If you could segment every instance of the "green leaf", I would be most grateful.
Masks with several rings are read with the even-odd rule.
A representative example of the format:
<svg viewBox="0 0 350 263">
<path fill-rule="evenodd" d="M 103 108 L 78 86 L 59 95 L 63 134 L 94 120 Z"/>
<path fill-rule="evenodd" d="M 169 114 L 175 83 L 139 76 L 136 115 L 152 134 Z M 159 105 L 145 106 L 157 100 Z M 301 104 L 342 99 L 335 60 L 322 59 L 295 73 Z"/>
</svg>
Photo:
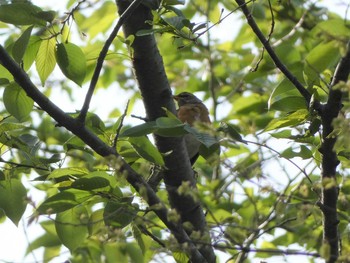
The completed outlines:
<svg viewBox="0 0 350 263">
<path fill-rule="evenodd" d="M 26 120 L 30 113 L 33 107 L 34 103 L 34 101 L 29 97 L 27 95 L 24 90 L 20 87 L 19 88 L 18 84 L 13 82 L 8 86 L 6 87 L 4 91 L 3 98 L 6 110 L 11 114 L 19 121 L 21 122 Z"/>
<path fill-rule="evenodd" d="M 57 214 L 55 221 L 55 225 L 58 236 L 62 243 L 64 245 L 72 252 L 84 243 L 88 235 L 88 230 L 87 226 L 88 218 L 88 214 L 86 208 L 83 206 L 79 206 L 61 213 Z"/>
<path fill-rule="evenodd" d="M 306 109 L 307 105 L 305 100 L 300 94 L 289 80 L 285 78 L 275 87 L 270 96 L 268 103 L 268 108 L 271 110 L 275 110 L 289 112 L 295 111 L 301 109 Z"/>
<path fill-rule="evenodd" d="M 117 9 L 116 4 L 111 1 L 103 1 L 103 4 L 98 8 L 97 8 L 87 17 L 81 16 L 80 12 L 76 12 L 74 16 L 76 21 L 79 26 L 79 29 L 89 35 L 90 39 L 96 38 L 94 37 L 99 34 L 104 33 L 109 29 L 113 22 L 115 22 L 117 18 Z"/>
<path fill-rule="evenodd" d="M 56 15 L 56 12 L 54 11 L 41 11 L 36 13 L 36 17 L 40 18 L 41 19 L 50 23 L 52 23 L 52 22 L 54 19 Z"/>
<path fill-rule="evenodd" d="M 291 137 L 292 135 L 292 131 L 289 129 L 285 130 L 283 130 L 278 132 L 272 133 L 271 134 L 272 137 L 280 139 L 287 139 Z"/>
<path fill-rule="evenodd" d="M 31 252 L 39 248 L 48 247 L 52 247 L 61 246 L 62 243 L 61 242 L 59 238 L 55 235 L 51 233 L 45 233 L 45 234 L 37 238 L 33 241 L 30 244 L 27 248 L 26 252 L 26 256 L 27 255 Z"/>
<path fill-rule="evenodd" d="M 55 67 L 56 63 L 55 52 L 55 48 L 56 42 L 55 38 L 49 38 L 51 39 L 42 40 L 36 57 L 36 68 L 40 78 L 43 87 L 45 84 L 45 82 L 49 75 L 51 74 Z"/>
<path fill-rule="evenodd" d="M 9 79 L 5 78 L 0 78 L 0 86 L 4 86 L 10 84 L 10 83 Z M 1 71 L 0 73 L 1 75 Z"/>
<path fill-rule="evenodd" d="M 307 104 L 304 98 L 300 96 L 291 96 L 289 97 L 282 98 L 278 100 L 277 100 L 272 104 L 270 106 L 270 110 L 275 110 L 279 111 L 290 112 L 302 109 L 307 109 Z"/>
<path fill-rule="evenodd" d="M 20 63 L 22 60 L 29 42 L 29 41 L 33 27 L 33 26 L 29 27 L 28 27 L 14 44 L 12 49 L 12 53 L 14 60 L 18 63 Z"/>
<path fill-rule="evenodd" d="M 313 49 L 310 52 L 305 59 L 306 62 L 304 68 L 304 75 L 305 80 L 309 85 L 318 84 L 320 81 L 320 74 L 326 69 L 334 65 L 340 58 L 340 54 L 337 42 L 335 40 L 326 43 L 322 43 L 318 45 Z"/>
<path fill-rule="evenodd" d="M 126 250 L 129 255 L 131 262 L 138 262 L 143 263 L 144 261 L 144 257 L 140 248 L 134 243 L 128 243 L 126 246 Z"/>
<path fill-rule="evenodd" d="M 183 17 L 175 16 L 176 17 L 164 18 L 164 22 L 165 21 L 171 26 L 177 30 L 181 30 L 185 25 L 184 24 L 184 20 L 187 20 Z"/>
<path fill-rule="evenodd" d="M 265 10 L 264 6 L 261 4 L 257 3 L 253 5 L 252 6 L 252 11 L 251 9 L 252 15 L 255 17 L 253 18 L 260 19 L 266 19 Z"/>
<path fill-rule="evenodd" d="M 253 112 L 257 112 L 261 113 L 266 111 L 266 102 L 264 97 L 258 94 L 252 94 L 246 97 L 240 97 L 236 100 L 235 101 L 233 107 L 234 113 L 243 115 L 246 114 Z"/>
<path fill-rule="evenodd" d="M 31 25 L 35 24 L 39 25 L 44 26 L 46 25 L 46 21 L 40 17 L 39 13 L 42 12 L 41 8 L 32 4 L 28 1 L 29 2 L 21 2 L 8 4 L 4 4 L 0 5 L 0 21 L 16 25 Z"/>
<path fill-rule="evenodd" d="M 147 253 L 146 252 L 146 246 L 144 241 L 142 237 L 142 232 L 139 227 L 135 224 L 132 224 L 132 230 L 133 236 L 135 239 L 137 243 L 143 254 Z"/>
<path fill-rule="evenodd" d="M 184 125 L 180 120 L 176 118 L 166 117 L 161 117 L 156 119 L 157 128 L 170 128 L 179 127 L 183 127 Z"/>
<path fill-rule="evenodd" d="M 0 124 L 0 134 L 4 133 L 5 132 L 15 130 L 19 130 L 25 128 L 25 125 L 16 123 L 2 122 Z"/>
<path fill-rule="evenodd" d="M 106 204 L 103 215 L 104 220 L 106 225 L 111 226 L 118 228 L 123 228 L 132 222 L 135 217 L 137 213 L 137 211 L 135 207 L 130 204 L 128 203 L 130 202 L 124 203 L 116 202 L 111 200 Z"/>
<path fill-rule="evenodd" d="M 291 148 L 288 148 L 281 153 L 281 157 L 287 158 L 288 159 L 296 157 L 300 157 L 303 159 L 307 159 L 312 158 L 313 155 L 311 150 L 304 145 L 301 145 L 300 147 L 300 151 L 295 151 Z"/>
<path fill-rule="evenodd" d="M 107 260 L 107 262 L 115 262 L 115 261 L 117 258 L 119 262 L 129 262 L 129 259 L 126 253 L 125 252 L 125 248 L 126 244 L 123 242 L 104 242 L 103 245 L 103 250 Z"/>
<path fill-rule="evenodd" d="M 199 141 L 208 148 L 209 148 L 213 145 L 217 143 L 218 143 L 217 139 L 210 135 L 205 133 L 200 132 L 196 129 L 187 124 L 184 127 L 184 129 L 195 136 L 198 141 Z"/>
<path fill-rule="evenodd" d="M 81 49 L 81 48 L 74 44 L 70 43 L 61 43 L 57 45 L 56 54 L 57 63 L 65 76 L 73 81 L 80 86 L 81 86 L 85 78 L 86 72 L 86 60 L 85 55 Z"/>
<path fill-rule="evenodd" d="M 35 60 L 36 57 L 42 41 L 43 41 L 39 36 L 35 36 L 35 35 L 30 37 L 29 42 L 25 51 L 25 53 L 23 59 L 23 65 L 25 70 L 27 71 L 31 66 Z"/>
<path fill-rule="evenodd" d="M 87 177 L 80 178 L 72 183 L 71 187 L 74 188 L 87 191 L 96 190 L 101 190 L 101 188 L 110 188 L 110 185 L 108 180 L 104 178 L 94 176 L 96 177 L 86 178 Z"/>
<path fill-rule="evenodd" d="M 184 129 L 185 124 L 180 121 L 179 119 L 170 117 L 161 117 L 156 120 L 157 130 L 156 128 L 155 133 L 159 135 L 164 136 L 172 137 L 181 136 L 187 133 Z"/>
<path fill-rule="evenodd" d="M 336 19 L 331 19 L 324 21 L 321 22 L 316 25 L 316 29 L 320 30 L 326 33 L 331 36 L 338 38 L 346 38 L 346 39 L 350 37 L 350 30 L 348 25 L 346 25 L 346 21 L 343 19 L 338 18 Z"/>
<path fill-rule="evenodd" d="M 209 147 L 206 146 L 202 144 L 199 149 L 199 154 L 208 161 L 210 162 L 212 159 L 214 162 L 217 161 L 217 157 L 219 157 L 220 153 L 220 144 L 218 143 L 214 143 L 216 144 L 213 144 Z"/>
<path fill-rule="evenodd" d="M 53 214 L 62 212 L 81 204 L 85 201 L 91 198 L 92 194 L 86 191 L 84 191 L 76 189 L 69 189 L 64 191 L 60 192 L 55 195 L 50 197 L 41 204 L 37 209 L 37 211 L 41 214 Z"/>
<path fill-rule="evenodd" d="M 306 110 L 302 109 L 292 113 L 284 117 L 280 117 L 272 120 L 267 126 L 264 130 L 264 131 L 268 131 L 285 127 L 290 126 L 295 126 L 303 124 L 306 121 L 309 114 L 308 110 Z"/>
<path fill-rule="evenodd" d="M 86 168 L 76 167 L 70 167 L 68 168 L 62 168 L 56 169 L 53 171 L 51 173 L 48 177 L 47 179 L 50 179 L 63 177 L 68 175 L 71 176 L 84 175 L 88 175 L 89 173 L 89 172 Z"/>
<path fill-rule="evenodd" d="M 0 181 L 0 210 L 2 209 L 5 213 L 8 218 L 17 226 L 19 221 L 22 217 L 25 211 L 27 204 L 26 197 L 27 199 L 27 194 L 26 189 L 21 182 L 17 179 L 13 179 L 7 180 Z"/>
<path fill-rule="evenodd" d="M 137 153 L 143 158 L 150 162 L 160 165 L 164 165 L 164 161 L 161 154 L 160 154 L 158 150 L 150 141 L 147 137 L 148 136 L 141 136 L 139 137 L 131 137 L 130 136 L 129 141 Z"/>
<path fill-rule="evenodd" d="M 103 218 L 104 209 L 100 209 L 93 212 L 92 213 L 89 219 L 88 226 L 88 230 L 90 235 L 93 235 L 101 231 L 105 225 L 104 222 L 104 216 Z"/>
<path fill-rule="evenodd" d="M 143 124 L 138 125 L 127 129 L 123 131 L 120 135 L 120 137 L 137 137 L 146 135 L 153 132 L 157 127 L 156 122 L 154 121 L 150 122 L 147 122 Z"/>
</svg>

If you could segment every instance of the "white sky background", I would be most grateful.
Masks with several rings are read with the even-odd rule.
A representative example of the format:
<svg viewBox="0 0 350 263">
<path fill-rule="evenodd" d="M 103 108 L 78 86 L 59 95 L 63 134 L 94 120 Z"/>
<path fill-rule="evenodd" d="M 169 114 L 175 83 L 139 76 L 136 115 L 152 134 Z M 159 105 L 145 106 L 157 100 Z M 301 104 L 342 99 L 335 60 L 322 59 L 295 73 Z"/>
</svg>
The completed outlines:
<svg viewBox="0 0 350 263">
<path fill-rule="evenodd" d="M 42 250 L 38 250 L 36 253 L 36 259 L 31 254 L 24 258 L 25 251 L 28 245 L 27 237 L 31 241 L 43 233 L 40 227 L 33 224 L 28 228 L 24 227 L 27 223 L 27 219 L 30 215 L 32 209 L 29 205 L 23 220 L 19 223 L 18 229 L 8 218 L 4 223 L 0 223 L 0 262 L 27 263 L 42 262 L 37 260 L 42 259 Z M 105 109 L 100 105 L 111 105 L 116 104 L 121 105 L 121 109 L 125 105 L 128 98 L 127 94 L 121 94 L 122 91 L 117 89 L 100 90 L 97 96 L 92 98 L 91 109 L 92 111 L 96 110 L 96 112 L 102 119 L 107 116 L 112 109 Z M 232 32 L 232 25 L 236 23 L 234 16 L 231 16 L 211 31 L 218 35 L 223 40 L 228 40 L 233 38 L 233 35 L 226 34 L 228 32 Z M 55 102 L 66 111 L 73 111 L 80 108 L 83 102 L 85 96 L 86 88 L 78 89 L 76 96 L 74 97 L 79 99 L 72 105 L 67 105 L 64 100 Z M 346 10 L 344 3 L 350 3 L 350 0 L 323 0 L 323 5 L 344 17 Z M 33 3 L 39 6 L 55 6 L 51 9 L 57 10 L 55 9 L 65 10 L 65 5 L 67 1 L 47 0 L 32 0 Z M 297 259 L 298 263 L 310 262 L 301 256 L 289 257 L 291 263 Z M 277 259 L 277 258 L 267 260 L 268 263 L 281 262 L 282 258 Z M 40 200 L 42 200 L 43 194 L 37 191 L 34 196 Z M 62 262 L 62 258 L 51 261 L 52 262 Z M 110 103 L 106 102 L 106 98 L 114 99 Z M 142 115 L 138 110 L 136 115 Z M 254 261 L 254 263 L 260 263 L 260 260 Z M 346 15 L 350 20 L 350 14 Z M 116 98 L 120 100 L 116 103 Z M 139 110 L 143 111 L 142 106 Z M 29 193 L 33 196 L 32 192 Z"/>
</svg>

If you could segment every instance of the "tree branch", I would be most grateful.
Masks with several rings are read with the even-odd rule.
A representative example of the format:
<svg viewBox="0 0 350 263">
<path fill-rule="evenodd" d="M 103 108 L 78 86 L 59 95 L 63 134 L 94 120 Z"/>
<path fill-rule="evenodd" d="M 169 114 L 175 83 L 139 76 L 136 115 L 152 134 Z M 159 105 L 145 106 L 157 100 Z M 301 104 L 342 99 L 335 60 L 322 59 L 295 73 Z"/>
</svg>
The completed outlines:
<svg viewBox="0 0 350 263">
<path fill-rule="evenodd" d="M 134 11 L 142 2 L 144 0 L 134 0 L 126 10 L 121 14 L 119 19 L 117 23 L 112 32 L 106 41 L 99 55 L 95 69 L 92 77 L 88 91 L 86 95 L 84 103 L 82 108 L 79 114 L 78 119 L 84 124 L 86 117 L 92 97 L 98 81 L 100 73 L 102 69 L 103 63 L 108 52 L 110 46 L 117 35 L 120 29 L 125 21 Z"/>
<path fill-rule="evenodd" d="M 243 12 L 246 18 L 248 23 L 252 29 L 255 34 L 263 45 L 265 49 L 268 53 L 276 66 L 293 84 L 297 89 L 301 95 L 306 99 L 304 100 L 306 100 L 308 107 L 311 99 L 311 94 L 305 88 L 298 80 L 288 69 L 278 57 L 271 46 L 269 42 L 259 28 L 249 10 L 245 1 L 246 0 L 236 0 L 236 3 L 239 5 Z"/>
<path fill-rule="evenodd" d="M 148 120 L 152 121 L 165 115 L 164 107 L 176 114 L 175 106 L 161 56 L 159 53 L 154 35 L 137 36 L 137 31 L 144 29 L 149 30 L 153 27 L 145 21 L 152 21 L 153 19 L 150 9 L 145 6 L 141 5 L 135 10 L 133 15 L 126 20 L 123 26 L 124 32 L 126 37 L 134 35 L 136 40 L 132 43 L 133 53 L 133 63 L 134 71 L 144 103 Z M 193 227 L 193 229 L 187 231 L 189 235 L 193 231 L 198 231 L 204 236 L 208 245 L 210 241 L 204 214 L 201 208 L 199 201 L 195 201 L 192 196 L 185 194 L 180 194 L 177 189 L 185 182 L 189 183 L 189 191 L 193 192 L 197 191 L 196 184 L 189 158 L 182 138 L 172 137 L 165 137 L 154 135 L 155 140 L 157 147 L 161 153 L 171 152 L 172 153 L 164 156 L 165 165 L 164 180 L 169 197 L 170 204 L 180 214 L 182 222 L 190 222 Z M 203 257 L 202 262 L 215 262 L 215 256 L 213 249 L 210 245 L 198 247 Z M 120 14 L 130 5 L 126 0 L 116 0 Z M 195 263 L 195 259 L 190 259 Z"/>
<path fill-rule="evenodd" d="M 339 242 L 340 238 L 338 232 L 338 227 L 339 221 L 337 212 L 337 203 L 339 190 L 336 181 L 336 169 L 339 163 L 334 147 L 337 139 L 336 137 L 331 135 L 333 131 L 333 120 L 337 118 L 342 107 L 342 91 L 338 89 L 334 89 L 334 86 L 341 81 L 347 82 L 350 71 L 350 40 L 347 46 L 347 51 L 345 55 L 338 64 L 331 83 L 328 100 L 326 104 L 322 106 L 321 117 L 323 128 L 323 142 L 320 148 L 320 152 L 322 153 L 322 180 L 325 181 L 326 186 L 322 188 L 321 210 L 323 214 L 324 234 L 324 241 L 327 242 L 330 247 L 330 259 L 326 262 L 335 262 L 339 256 Z M 333 182 L 328 182 L 325 180 L 330 180 Z"/>
<path fill-rule="evenodd" d="M 173 222 L 168 220 L 168 212 L 165 206 L 152 189 L 143 178 L 143 177 L 134 171 L 129 164 L 124 161 L 114 148 L 107 145 L 88 129 L 79 121 L 66 114 L 43 94 L 36 87 L 28 76 L 18 64 L 11 58 L 1 44 L 0 47 L 0 62 L 13 76 L 15 80 L 35 102 L 57 122 L 61 126 L 70 131 L 82 140 L 95 151 L 95 152 L 104 157 L 114 156 L 120 165 L 119 172 L 126 175 L 126 179 L 147 202 L 152 207 L 158 207 L 154 211 L 175 237 L 179 243 L 187 243 L 190 257 L 198 262 L 205 262 L 202 257 L 197 248 L 190 239 L 188 235 L 184 230 L 181 224 Z"/>
</svg>

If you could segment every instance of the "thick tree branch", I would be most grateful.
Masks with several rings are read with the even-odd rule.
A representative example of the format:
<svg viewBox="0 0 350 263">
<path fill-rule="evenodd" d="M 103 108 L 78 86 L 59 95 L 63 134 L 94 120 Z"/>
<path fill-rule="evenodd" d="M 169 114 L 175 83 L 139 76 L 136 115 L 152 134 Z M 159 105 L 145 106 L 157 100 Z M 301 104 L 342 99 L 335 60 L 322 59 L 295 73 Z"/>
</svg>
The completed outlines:
<svg viewBox="0 0 350 263">
<path fill-rule="evenodd" d="M 126 175 L 127 180 L 151 206 L 158 207 L 154 211 L 157 215 L 169 229 L 179 243 L 186 243 L 188 247 L 190 257 L 196 262 L 204 262 L 203 257 L 188 236 L 181 225 L 168 220 L 168 213 L 166 208 L 152 189 L 145 181 L 142 176 L 136 173 L 121 157 L 116 151 L 114 147 L 111 147 L 103 142 L 94 134 L 89 130 L 78 120 L 71 117 L 64 112 L 51 101 L 45 95 L 40 92 L 20 66 L 11 58 L 1 44 L 0 46 L 0 62 L 13 76 L 15 80 L 36 103 L 55 120 L 58 124 L 70 131 L 82 140 L 95 151 L 95 152 L 104 157 L 114 156 L 120 165 L 119 172 Z"/>
<path fill-rule="evenodd" d="M 129 19 L 127 19 L 123 26 L 125 36 L 134 35 L 135 39 L 132 45 L 133 51 L 133 65 L 135 74 L 143 99 L 147 115 L 147 119 L 151 121 L 165 115 L 163 107 L 175 113 L 175 107 L 167 77 L 165 71 L 161 55 L 159 53 L 154 35 L 137 36 L 138 31 L 144 29 L 148 30 L 153 27 L 147 21 L 153 20 L 150 9 L 145 6 L 140 5 Z M 205 261 L 211 262 L 215 262 L 215 255 L 211 246 L 205 218 L 199 202 L 194 200 L 190 194 L 179 194 L 178 189 L 185 182 L 189 183 L 189 192 L 197 192 L 196 184 L 187 152 L 185 149 L 182 138 L 172 138 L 159 136 L 155 135 L 155 141 L 158 148 L 162 153 L 171 153 L 164 157 L 166 169 L 164 172 L 164 180 L 171 205 L 181 216 L 182 222 L 189 222 L 193 225 L 193 230 L 201 232 L 205 237 L 206 245 L 199 246 L 199 249 Z M 120 14 L 130 5 L 127 0 L 116 0 Z M 188 230 L 189 235 L 192 230 Z"/>
<path fill-rule="evenodd" d="M 345 55 L 338 64 L 331 83 L 328 100 L 326 104 L 322 107 L 321 116 L 323 128 L 323 142 L 319 151 L 322 153 L 322 178 L 327 186 L 322 188 L 322 198 L 320 207 L 323 214 L 324 234 L 324 240 L 329 244 L 331 258 L 326 262 L 335 262 L 339 256 L 339 244 L 340 238 L 338 232 L 338 223 L 339 223 L 337 211 L 338 190 L 338 186 L 336 182 L 336 169 L 339 163 L 334 147 L 337 137 L 330 135 L 333 131 L 333 120 L 337 118 L 342 107 L 342 91 L 339 89 L 334 89 L 334 86 L 341 81 L 347 82 L 350 71 L 350 40 L 347 46 L 347 51 Z M 334 181 L 330 185 L 328 180 Z"/>
<path fill-rule="evenodd" d="M 82 108 L 79 114 L 78 119 L 84 124 L 86 117 L 92 97 L 98 81 L 100 73 L 102 69 L 103 63 L 108 52 L 110 46 L 117 35 L 120 29 L 125 21 L 134 11 L 142 2 L 144 0 L 134 0 L 130 5 L 124 12 L 120 17 L 117 23 L 112 32 L 106 41 L 98 57 L 96 66 L 92 77 L 88 91 L 86 95 L 84 103 Z"/>
<path fill-rule="evenodd" d="M 236 3 L 239 5 L 243 12 L 246 18 L 248 23 L 252 29 L 255 34 L 263 45 L 265 49 L 268 53 L 276 66 L 293 84 L 297 89 L 301 95 L 305 98 L 305 99 L 306 100 L 308 107 L 311 99 L 311 94 L 305 88 L 298 80 L 288 69 L 279 58 L 276 54 L 271 46 L 269 41 L 268 40 L 261 31 L 255 21 L 246 4 L 245 0 L 236 0 Z"/>
<path fill-rule="evenodd" d="M 322 178 L 325 185 L 322 190 L 322 199 L 320 205 L 323 214 L 324 234 L 324 240 L 330 247 L 330 257 L 326 262 L 336 262 L 339 256 L 339 245 L 338 224 L 339 222 L 337 213 L 338 187 L 336 180 L 336 169 L 339 163 L 336 152 L 333 150 L 337 137 L 331 135 L 333 131 L 333 120 L 338 116 L 342 106 L 342 92 L 338 89 L 334 89 L 334 86 L 341 81 L 347 82 L 350 70 L 350 43 L 349 41 L 346 55 L 342 58 L 338 65 L 332 81 L 327 103 L 323 105 L 316 103 L 315 108 L 321 116 L 323 131 L 322 135 L 323 141 L 320 150 L 322 154 Z M 236 0 L 246 17 L 249 24 L 271 57 L 275 64 L 281 71 L 294 85 L 310 105 L 311 95 L 279 59 L 255 22 L 244 0 Z"/>
</svg>

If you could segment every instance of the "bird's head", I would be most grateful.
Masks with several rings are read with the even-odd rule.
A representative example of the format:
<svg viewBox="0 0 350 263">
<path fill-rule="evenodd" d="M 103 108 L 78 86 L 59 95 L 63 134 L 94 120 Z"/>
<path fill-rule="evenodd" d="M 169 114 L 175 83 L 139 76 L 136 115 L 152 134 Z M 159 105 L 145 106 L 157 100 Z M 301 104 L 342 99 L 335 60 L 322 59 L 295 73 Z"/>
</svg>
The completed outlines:
<svg viewBox="0 0 350 263">
<path fill-rule="evenodd" d="M 198 104 L 203 102 L 194 95 L 188 92 L 183 92 L 176 95 L 172 97 L 177 101 L 179 107 L 180 107 L 187 104 Z"/>
</svg>

